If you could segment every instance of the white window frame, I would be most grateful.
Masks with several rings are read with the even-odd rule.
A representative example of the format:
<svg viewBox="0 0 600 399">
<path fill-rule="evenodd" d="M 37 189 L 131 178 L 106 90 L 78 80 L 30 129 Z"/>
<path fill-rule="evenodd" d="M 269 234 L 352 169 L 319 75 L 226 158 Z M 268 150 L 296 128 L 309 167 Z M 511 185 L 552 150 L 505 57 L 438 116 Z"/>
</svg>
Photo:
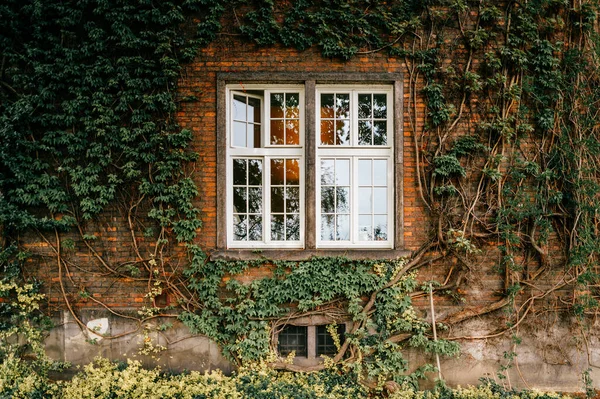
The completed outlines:
<svg viewBox="0 0 600 399">
<path fill-rule="evenodd" d="M 315 220 L 317 248 L 333 249 L 338 248 L 375 249 L 390 249 L 394 247 L 394 194 L 395 190 L 394 181 L 394 94 L 392 85 L 316 85 L 316 104 L 315 108 L 316 116 L 316 160 L 315 164 L 316 182 L 315 193 L 316 199 Z M 387 159 L 387 241 L 360 241 L 358 227 L 358 159 Z M 321 240 L 321 159 L 350 159 L 350 240 L 336 241 Z M 320 128 L 321 93 L 350 94 L 350 145 L 321 145 Z M 387 102 L 387 145 L 358 145 L 358 94 L 386 94 Z"/>
<path fill-rule="evenodd" d="M 305 176 L 306 170 L 305 153 L 305 102 L 303 85 L 267 85 L 249 84 L 242 87 L 238 84 L 226 86 L 226 113 L 227 123 L 226 156 L 227 160 L 226 169 L 227 186 L 226 191 L 227 247 L 232 248 L 246 249 L 253 248 L 279 248 L 300 249 L 304 248 L 305 226 Z M 263 159 L 262 183 L 263 191 L 263 207 L 262 211 L 263 241 L 242 241 L 234 240 L 233 221 L 234 216 L 233 201 L 233 161 L 237 158 L 252 159 Z M 270 215 L 271 217 L 270 163 L 271 159 L 298 159 L 300 168 L 300 179 L 299 184 L 300 198 L 299 211 L 300 219 L 300 236 L 298 241 L 285 241 L 271 240 Z M 240 93 L 247 96 L 260 97 L 256 95 L 245 93 L 245 91 L 263 91 L 261 117 L 261 148 L 233 147 L 233 121 L 231 107 L 234 94 Z M 299 93 L 299 145 L 270 145 L 270 125 L 269 114 L 271 93 Z"/>
</svg>

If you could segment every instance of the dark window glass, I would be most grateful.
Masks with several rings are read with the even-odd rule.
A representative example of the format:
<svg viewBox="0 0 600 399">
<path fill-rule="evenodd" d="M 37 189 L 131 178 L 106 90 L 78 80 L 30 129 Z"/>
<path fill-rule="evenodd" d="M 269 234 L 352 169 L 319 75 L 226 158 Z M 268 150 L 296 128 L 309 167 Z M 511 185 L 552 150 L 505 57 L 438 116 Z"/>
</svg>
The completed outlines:
<svg viewBox="0 0 600 399">
<path fill-rule="evenodd" d="M 327 325 L 321 325 L 316 327 L 316 336 L 317 340 L 316 353 L 317 356 L 324 355 L 330 356 L 334 355 L 338 353 L 338 349 L 336 346 L 332 337 L 327 330 Z M 345 327 L 344 323 L 337 326 L 337 334 L 340 340 L 339 345 L 343 344 L 344 341 Z"/>
<path fill-rule="evenodd" d="M 278 334 L 278 350 L 280 355 L 286 356 L 295 350 L 296 356 L 307 357 L 307 326 L 298 326 L 288 325 Z"/>
</svg>

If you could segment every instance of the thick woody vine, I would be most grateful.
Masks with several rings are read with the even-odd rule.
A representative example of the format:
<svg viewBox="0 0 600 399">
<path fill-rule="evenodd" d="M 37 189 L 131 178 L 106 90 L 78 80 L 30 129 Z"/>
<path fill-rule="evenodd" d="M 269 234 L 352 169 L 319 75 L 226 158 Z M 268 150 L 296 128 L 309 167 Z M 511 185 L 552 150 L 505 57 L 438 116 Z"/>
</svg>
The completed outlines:
<svg viewBox="0 0 600 399">
<path fill-rule="evenodd" d="M 400 382 L 423 374 L 429 367 L 407 376 L 401 349 L 407 345 L 438 353 L 455 354 L 456 346 L 446 340 L 432 341 L 431 327 L 413 312 L 410 297 L 425 294 L 429 286 L 418 288 L 414 272 L 434 265 L 444 271 L 444 279 L 432 284 L 435 295 L 460 299 L 463 287 L 477 267 L 479 253 L 492 245 L 503 290 L 500 299 L 481 308 L 467 304 L 441 321 L 448 326 L 503 308 L 511 309 L 508 322 L 480 338 L 510 334 L 517 337 L 520 323 L 535 312 L 559 311 L 579 317 L 582 335 L 586 338 L 585 316 L 597 312 L 598 204 L 598 171 L 600 150 L 597 124 L 600 95 L 596 3 L 552 1 L 502 2 L 453 0 L 432 2 L 303 1 L 203 1 L 143 3 L 134 6 L 108 1 L 73 5 L 8 2 L 0 11 L 1 20 L 12 21 L 1 34 L 0 95 L 0 231 L 3 248 L 2 266 L 8 279 L 16 261 L 23 269 L 20 279 L 28 279 L 25 260 L 29 254 L 52 269 L 65 304 L 83 330 L 88 328 L 77 314 L 77 306 L 88 300 L 136 323 L 135 333 L 148 328 L 149 321 L 160 320 L 158 331 L 169 326 L 165 318 L 180 318 L 192 331 L 214 338 L 226 356 L 239 363 L 268 360 L 272 367 L 290 370 L 316 370 L 338 363 L 380 386 L 389 378 Z M 192 134 L 178 127 L 175 114 L 179 102 L 198 100 L 176 96 L 181 65 L 193 59 L 196 50 L 221 36 L 237 36 L 261 46 L 280 45 L 302 49 L 319 46 L 324 57 L 346 58 L 380 52 L 405 60 L 408 83 L 407 117 L 421 203 L 434 218 L 429 241 L 409 259 L 393 261 L 349 261 L 341 258 L 314 259 L 301 262 L 212 262 L 192 241 L 201 227 L 193 199 L 203 191 L 191 181 L 193 154 L 187 150 Z M 272 335 L 285 323 L 316 313 L 333 322 L 354 321 L 336 355 L 321 365 L 306 368 L 272 357 Z M 136 315 L 120 314 L 91 291 L 87 280 L 73 277 L 87 274 L 91 278 L 108 278 L 146 284 L 146 306 Z M 98 224 L 109 213 L 130 231 L 129 260 L 116 262 L 108 254 Z M 235 276 L 252 267 L 269 267 L 273 275 L 244 285 Z M 30 253 L 20 244 L 34 233 L 47 246 L 44 254 Z M 157 307 L 156 300 L 166 292 L 174 299 L 170 307 Z M 74 255 L 79 250 L 91 254 L 92 269 Z"/>
</svg>

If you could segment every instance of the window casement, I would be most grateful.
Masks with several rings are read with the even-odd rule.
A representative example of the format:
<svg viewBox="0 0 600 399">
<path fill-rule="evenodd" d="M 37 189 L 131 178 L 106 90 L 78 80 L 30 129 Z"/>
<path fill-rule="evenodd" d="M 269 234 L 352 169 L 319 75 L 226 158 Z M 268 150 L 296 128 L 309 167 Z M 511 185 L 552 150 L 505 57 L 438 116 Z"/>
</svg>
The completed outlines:
<svg viewBox="0 0 600 399">
<path fill-rule="evenodd" d="M 258 88 L 250 86 L 242 90 L 228 90 L 228 155 L 227 164 L 228 246 L 232 248 L 282 248 L 302 248 L 304 233 L 304 193 L 303 189 L 304 168 L 303 130 L 304 126 L 303 87 L 268 87 L 264 85 Z"/>
<path fill-rule="evenodd" d="M 317 246 L 321 248 L 331 247 L 386 248 L 393 248 L 393 213 L 390 206 L 393 202 L 394 173 L 393 164 L 393 101 L 392 88 L 387 86 L 351 87 L 328 86 L 317 86 L 317 132 L 316 161 L 317 187 L 316 192 Z"/>
<path fill-rule="evenodd" d="M 255 82 L 245 82 L 246 74 L 223 74 L 227 79 L 219 78 L 219 110 L 218 183 L 218 249 L 304 249 L 318 255 L 333 250 L 396 250 L 388 256 L 398 256 L 402 249 L 402 153 L 401 89 L 401 74 L 366 74 L 366 79 L 341 79 L 323 74 L 324 83 L 319 83 L 320 75 L 315 79 L 303 81 L 284 74 L 247 74 L 251 77 L 260 76 Z M 271 79 L 278 83 L 265 83 Z"/>
</svg>

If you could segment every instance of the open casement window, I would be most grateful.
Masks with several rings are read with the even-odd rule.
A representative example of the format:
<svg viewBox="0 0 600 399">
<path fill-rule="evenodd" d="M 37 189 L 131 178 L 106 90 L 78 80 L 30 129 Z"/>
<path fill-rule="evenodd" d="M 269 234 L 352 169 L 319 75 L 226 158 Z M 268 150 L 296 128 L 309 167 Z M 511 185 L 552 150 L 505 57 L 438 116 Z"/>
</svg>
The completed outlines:
<svg viewBox="0 0 600 399">
<path fill-rule="evenodd" d="M 393 92 L 390 86 L 347 87 L 333 86 L 318 86 L 316 97 L 317 107 L 316 190 L 317 246 L 321 248 L 393 248 L 394 238 L 394 211 L 392 206 L 394 198 L 393 137 Z"/>
<path fill-rule="evenodd" d="M 245 91 L 228 90 L 227 185 L 227 226 L 228 248 L 302 248 L 304 244 L 304 137 L 304 98 L 303 87 L 267 87 L 263 85 L 259 88 L 248 86 Z"/>
</svg>

